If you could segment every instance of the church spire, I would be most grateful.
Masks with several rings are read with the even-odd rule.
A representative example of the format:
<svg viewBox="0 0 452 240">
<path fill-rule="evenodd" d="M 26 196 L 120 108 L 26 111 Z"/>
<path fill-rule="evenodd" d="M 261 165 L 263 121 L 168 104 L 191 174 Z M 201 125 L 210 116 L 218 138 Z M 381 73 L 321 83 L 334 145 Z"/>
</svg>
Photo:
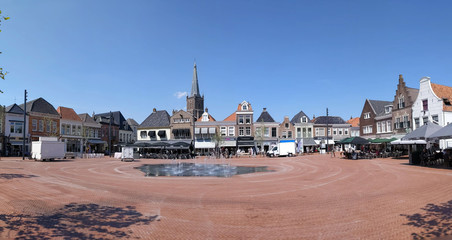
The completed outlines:
<svg viewBox="0 0 452 240">
<path fill-rule="evenodd" d="M 200 97 L 199 88 L 197 73 L 197 69 L 196 62 L 194 64 L 193 76 L 192 83 L 192 87 L 190 97 L 196 96 Z"/>
</svg>

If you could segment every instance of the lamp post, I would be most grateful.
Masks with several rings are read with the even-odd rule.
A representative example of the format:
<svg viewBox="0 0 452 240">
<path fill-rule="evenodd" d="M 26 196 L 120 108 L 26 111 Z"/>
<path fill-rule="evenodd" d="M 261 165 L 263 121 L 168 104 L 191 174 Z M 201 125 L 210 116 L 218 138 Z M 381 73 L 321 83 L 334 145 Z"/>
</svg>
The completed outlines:
<svg viewBox="0 0 452 240">
<path fill-rule="evenodd" d="M 328 133 L 329 129 L 328 125 L 329 121 L 328 114 L 328 108 L 326 108 L 326 153 L 328 153 L 328 142 L 329 144 L 328 137 L 329 137 Z"/>
<path fill-rule="evenodd" d="M 111 156 L 111 126 L 112 114 L 110 110 L 109 117 L 109 126 L 108 130 L 109 132 L 108 137 L 109 153 L 110 158 Z"/>
<path fill-rule="evenodd" d="M 26 132 L 25 134 L 26 126 L 26 110 L 27 94 L 27 90 L 24 90 L 24 110 L 23 108 L 24 114 L 24 118 L 22 131 L 23 133 L 23 139 L 22 156 L 22 160 L 25 160 L 25 142 Z"/>
</svg>

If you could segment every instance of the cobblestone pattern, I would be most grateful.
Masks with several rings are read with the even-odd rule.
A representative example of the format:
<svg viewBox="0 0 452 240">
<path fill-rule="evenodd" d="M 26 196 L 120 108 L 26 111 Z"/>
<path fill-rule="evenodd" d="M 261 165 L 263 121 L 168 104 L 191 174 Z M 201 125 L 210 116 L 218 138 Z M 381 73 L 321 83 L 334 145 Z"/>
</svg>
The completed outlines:
<svg viewBox="0 0 452 240">
<path fill-rule="evenodd" d="M 451 224 L 445 221 L 452 219 L 449 205 L 452 198 L 452 170 L 428 168 L 408 165 L 406 159 L 347 160 L 323 155 L 310 155 L 290 158 L 242 158 L 225 160 L 233 165 L 256 166 L 268 166 L 276 172 L 239 175 L 228 178 L 204 177 L 145 177 L 142 172 L 134 168 L 144 164 L 167 163 L 171 160 L 144 159 L 133 162 L 122 162 L 113 158 L 91 159 L 82 159 L 48 162 L 23 161 L 17 158 L 1 158 L 0 163 L 0 239 L 22 238 L 25 231 L 31 231 L 36 236 L 60 237 L 73 234 L 84 234 L 85 238 L 98 238 L 113 239 L 117 237 L 148 239 L 407 239 L 442 236 L 449 233 Z M 69 214 L 62 210 L 68 208 L 84 209 L 90 206 L 96 209 L 117 209 L 117 213 L 102 215 L 98 212 L 86 211 L 79 214 Z M 442 219 L 441 230 L 432 229 L 432 218 Z M 90 216 L 107 220 L 93 222 Z M 132 215 L 118 218 L 119 213 Z M 35 219 L 47 219 L 43 224 Z M 195 160 L 201 163 L 206 161 L 202 158 Z M 428 219 L 428 224 L 422 219 Z"/>
</svg>

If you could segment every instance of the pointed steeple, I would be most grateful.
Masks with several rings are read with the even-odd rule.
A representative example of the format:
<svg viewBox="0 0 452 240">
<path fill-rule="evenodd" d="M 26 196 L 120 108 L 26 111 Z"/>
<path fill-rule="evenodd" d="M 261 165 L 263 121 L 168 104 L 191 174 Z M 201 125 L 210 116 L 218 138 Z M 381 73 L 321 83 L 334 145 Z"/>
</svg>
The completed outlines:
<svg viewBox="0 0 452 240">
<path fill-rule="evenodd" d="M 199 88 L 197 73 L 197 69 L 196 62 L 194 64 L 193 76 L 192 83 L 192 87 L 190 97 L 196 96 L 200 97 Z"/>
</svg>

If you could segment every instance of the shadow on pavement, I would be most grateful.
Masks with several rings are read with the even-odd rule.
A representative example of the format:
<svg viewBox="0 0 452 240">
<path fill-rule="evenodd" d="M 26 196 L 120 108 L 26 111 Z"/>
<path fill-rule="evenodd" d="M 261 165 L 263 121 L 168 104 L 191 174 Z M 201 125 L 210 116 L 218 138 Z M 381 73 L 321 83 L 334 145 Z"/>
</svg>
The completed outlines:
<svg viewBox="0 0 452 240">
<path fill-rule="evenodd" d="M 406 225 L 417 227 L 421 229 L 421 233 L 412 233 L 413 239 L 424 239 L 439 238 L 447 236 L 452 238 L 452 200 L 446 203 L 442 203 L 438 205 L 432 204 L 427 204 L 422 210 L 426 211 L 423 213 L 417 213 L 412 215 L 400 214 L 407 218 L 409 222 Z"/>
<path fill-rule="evenodd" d="M 0 214 L 0 233 L 8 231 L 12 231 L 16 235 L 16 239 L 52 239 L 56 238 L 69 239 L 109 239 L 130 238 L 133 232 L 127 228 L 132 225 L 147 224 L 157 219 L 158 215 L 152 216 L 144 216 L 135 210 L 135 207 L 129 206 L 122 208 L 107 206 L 102 206 L 95 204 L 83 204 L 71 203 L 58 210 L 50 215 L 35 215 L 37 216 L 22 214 Z"/>
<path fill-rule="evenodd" d="M 23 178 L 28 178 L 39 177 L 34 175 L 18 174 L 14 174 L 0 173 L 0 179 L 6 179 Z"/>
</svg>

